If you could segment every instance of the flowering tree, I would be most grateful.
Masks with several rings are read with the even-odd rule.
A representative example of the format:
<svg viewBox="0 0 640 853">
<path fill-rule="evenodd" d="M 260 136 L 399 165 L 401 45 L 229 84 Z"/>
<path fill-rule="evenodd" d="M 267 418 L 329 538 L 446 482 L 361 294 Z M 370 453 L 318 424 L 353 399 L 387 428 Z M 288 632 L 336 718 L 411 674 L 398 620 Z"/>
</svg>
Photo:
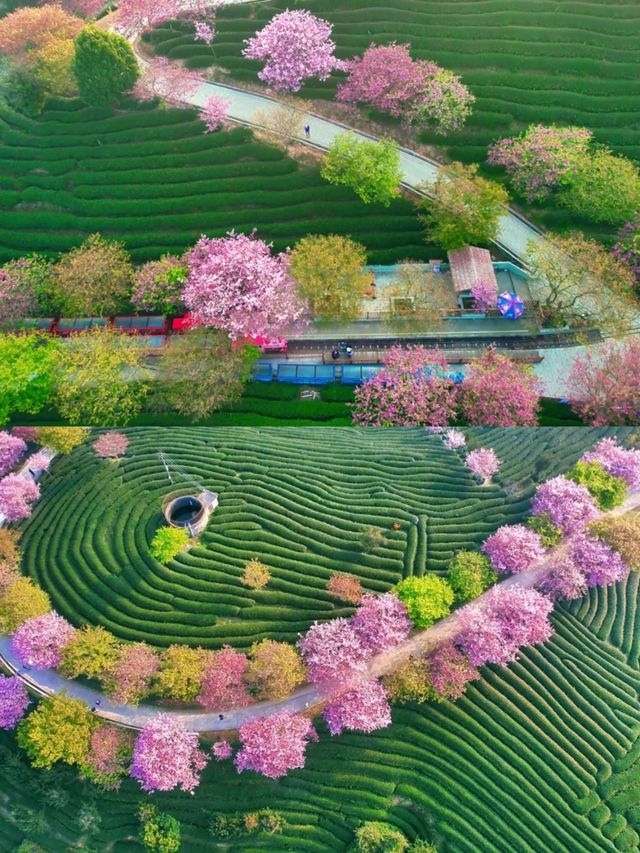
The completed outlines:
<svg viewBox="0 0 640 853">
<path fill-rule="evenodd" d="M 465 462 L 467 466 L 473 474 L 481 478 L 486 483 L 490 482 L 491 478 L 496 474 L 500 466 L 501 462 L 492 448 L 481 448 L 468 453 L 465 458 Z"/>
<path fill-rule="evenodd" d="M 40 269 L 35 259 L 25 258 L 20 258 L 4 265 L 0 270 L 0 327 L 8 323 L 15 324 L 27 317 L 32 316 L 38 312 L 38 295 L 36 286 L 37 280 L 34 272 Z"/>
<path fill-rule="evenodd" d="M 306 670 L 298 651 L 290 643 L 279 642 L 269 639 L 265 639 L 252 645 L 250 652 L 250 663 L 246 678 L 248 684 L 255 689 L 260 699 L 282 700 L 288 697 L 294 689 L 304 682 L 306 678 Z"/>
<path fill-rule="evenodd" d="M 46 471 L 49 469 L 52 459 L 45 451 L 38 451 L 28 457 L 26 464 L 27 468 L 32 472 L 39 471 Z"/>
<path fill-rule="evenodd" d="M 632 336 L 627 342 L 605 344 L 596 351 L 588 351 L 583 355 L 576 357 L 569 373 L 567 394 L 572 408 L 582 419 L 595 426 L 614 425 L 640 425 L 640 338 Z"/>
<path fill-rule="evenodd" d="M 51 610 L 51 604 L 48 594 L 37 586 L 30 578 L 19 576 L 5 588 L 0 598 L 0 633 L 12 633 L 24 622 L 47 613 Z"/>
<path fill-rule="evenodd" d="M 539 589 L 554 600 L 571 600 L 582 597 L 587 591 L 587 583 L 584 572 L 571 557 L 561 557 L 553 564 L 548 574 L 539 585 Z"/>
<path fill-rule="evenodd" d="M 610 474 L 625 481 L 632 490 L 640 487 L 640 450 L 622 447 L 614 437 L 605 437 L 598 442 L 591 451 L 585 452 L 581 458 L 585 463 L 598 462 Z"/>
<path fill-rule="evenodd" d="M 315 623 L 298 642 L 305 663 L 308 669 L 310 681 L 330 692 L 339 687 L 344 687 L 355 677 L 366 669 L 366 662 L 369 655 L 368 650 L 363 646 L 358 634 L 348 620 L 341 617 L 324 623 Z"/>
<path fill-rule="evenodd" d="M 355 614 L 350 621 L 363 647 L 373 654 L 383 651 L 399 644 L 407 638 L 412 628 L 412 623 L 409 617 L 406 605 L 395 596 L 389 593 L 378 595 L 367 593 L 363 598 Z"/>
<path fill-rule="evenodd" d="M 17 57 L 29 52 L 38 50 L 53 39 L 73 39 L 82 29 L 84 22 L 79 18 L 66 12 L 57 4 L 46 4 L 38 8 L 22 7 L 0 18 L 0 51 L 10 56 Z"/>
<path fill-rule="evenodd" d="M 448 449 L 454 451 L 464 448 L 466 445 L 466 437 L 464 433 L 456 429 L 448 429 L 443 434 L 443 444 Z"/>
<path fill-rule="evenodd" d="M 101 674 L 101 681 L 106 692 L 113 701 L 134 705 L 151 692 L 151 682 L 153 678 L 159 671 L 160 663 L 158 652 L 150 646 L 143 642 L 122 645 L 119 657 Z"/>
<path fill-rule="evenodd" d="M 0 478 L 13 469 L 24 454 L 27 448 L 24 440 L 13 434 L 4 431 L 0 431 Z"/>
<path fill-rule="evenodd" d="M 577 161 L 587 155 L 593 132 L 585 128 L 531 125 L 516 137 L 506 138 L 493 143 L 489 148 L 487 161 L 491 164 L 504 167 L 509 175 L 515 188 L 524 195 L 529 202 L 538 201 L 545 198 L 550 192 L 560 186 L 575 167 Z"/>
<path fill-rule="evenodd" d="M 213 744 L 212 751 L 213 757 L 218 761 L 226 760 L 232 757 L 233 751 L 231 744 L 226 739 Z"/>
<path fill-rule="evenodd" d="M 360 580 L 354 575 L 346 573 L 334 573 L 329 579 L 327 586 L 328 591 L 335 597 L 352 604 L 358 604 L 363 596 L 363 593 Z"/>
<path fill-rule="evenodd" d="M 167 714 L 159 714 L 157 717 L 146 723 L 136 740 L 133 752 L 130 775 L 139 782 L 142 789 L 147 792 L 172 790 L 178 787 L 187 792 L 193 792 L 199 783 L 199 773 L 206 765 L 208 758 L 200 748 L 197 733 L 186 730 L 179 720 Z"/>
<path fill-rule="evenodd" d="M 485 312 L 496 308 L 498 293 L 495 284 L 481 279 L 477 281 L 472 285 L 471 292 L 474 302 L 474 309 Z"/>
<path fill-rule="evenodd" d="M 197 700 L 206 709 L 224 711 L 248 706 L 252 701 L 244 681 L 244 676 L 250 663 L 246 655 L 236 651 L 228 645 L 212 653 L 205 668 L 201 691 Z"/>
<path fill-rule="evenodd" d="M 183 294 L 184 303 L 192 314 L 195 323 L 222 329 L 234 340 L 239 338 L 274 337 L 285 333 L 286 329 L 303 318 L 305 306 L 297 296 L 295 283 L 289 273 L 289 261 L 286 255 L 272 255 L 268 245 L 255 237 L 231 232 L 226 237 L 211 239 L 203 236 L 187 255 L 189 276 Z"/>
<path fill-rule="evenodd" d="M 9 474 L 0 481 L 0 511 L 9 522 L 15 522 L 30 517 L 32 510 L 31 503 L 39 498 L 40 494 L 39 486 L 27 477 L 21 477 L 16 474 Z"/>
<path fill-rule="evenodd" d="M 81 676 L 92 678 L 101 676 L 106 670 L 110 670 L 119 658 L 121 646 L 119 642 L 113 634 L 100 626 L 87 626 L 77 630 L 72 638 L 65 646 L 60 667 L 62 674 L 70 678 Z"/>
<path fill-rule="evenodd" d="M 260 79 L 278 91 L 298 91 L 306 80 L 314 77 L 325 81 L 339 64 L 334 55 L 335 45 L 331 38 L 332 26 L 326 20 L 316 17 L 306 10 L 286 11 L 274 16 L 268 24 L 251 38 L 245 41 L 244 56 L 250 59 L 264 61 L 265 65 L 258 75 Z"/>
<path fill-rule="evenodd" d="M 262 589 L 267 586 L 271 578 L 271 573 L 267 566 L 255 558 L 248 561 L 245 565 L 243 573 L 240 579 L 241 583 L 253 589 Z"/>
<path fill-rule="evenodd" d="M 135 83 L 131 91 L 133 97 L 141 101 L 152 101 L 158 98 L 169 101 L 184 102 L 199 86 L 201 82 L 200 78 L 180 64 L 171 62 L 165 57 L 154 57 L 145 64 L 143 73 Z"/>
<path fill-rule="evenodd" d="M 435 575 L 426 575 L 422 577 L 413 576 L 403 579 L 393 588 L 394 592 L 406 606 L 410 618 L 416 628 L 425 628 L 448 615 L 454 599 L 453 591 L 449 584 L 446 580 Z"/>
<path fill-rule="evenodd" d="M 260 717 L 245 723 L 239 728 L 239 738 L 242 748 L 236 753 L 235 762 L 238 772 L 252 770 L 272 779 L 276 779 L 286 775 L 289 770 L 304 767 L 306 746 L 309 740 L 317 740 L 317 735 L 311 721 L 300 715 L 295 715 L 290 711 L 286 710 L 267 717 Z"/>
<path fill-rule="evenodd" d="M 604 541 L 619 554 L 623 561 L 630 570 L 635 571 L 640 570 L 640 513 L 634 512 L 618 517 L 609 515 L 590 523 L 587 527 L 588 534 Z"/>
<path fill-rule="evenodd" d="M 61 662 L 63 650 L 74 637 L 76 630 L 68 621 L 54 611 L 47 613 L 25 621 L 18 627 L 11 640 L 11 648 L 21 664 L 30 666 L 36 669 L 56 668 Z"/>
<path fill-rule="evenodd" d="M 205 133 L 213 132 L 219 129 L 226 119 L 231 105 L 231 101 L 215 96 L 211 96 L 205 103 L 199 112 L 199 116 L 205 125 Z"/>
<path fill-rule="evenodd" d="M 450 642 L 441 646 L 429 657 L 428 662 L 431 683 L 439 699 L 455 701 L 463 695 L 469 682 L 480 678 L 480 674 L 464 654 Z"/>
<path fill-rule="evenodd" d="M 637 286 L 640 286 L 640 219 L 639 221 L 627 222 L 618 232 L 616 244 L 613 246 L 612 251 L 615 256 L 629 267 L 634 274 Z"/>
<path fill-rule="evenodd" d="M 374 679 L 366 682 L 334 699 L 325 707 L 323 714 L 332 735 L 340 735 L 344 729 L 368 733 L 385 727 L 391 724 L 391 710 L 384 687 Z"/>
<path fill-rule="evenodd" d="M 560 528 L 565 534 L 573 533 L 598 515 L 597 504 L 586 487 L 572 481 L 563 476 L 558 476 L 546 482 L 538 485 L 531 506 L 532 515 L 547 513 L 553 524 Z"/>
<path fill-rule="evenodd" d="M 127 771 L 127 765 L 131 756 L 133 743 L 131 732 L 111 725 L 102 725 L 91 733 L 89 751 L 81 765 L 81 776 L 98 785 L 104 790 L 118 790 Z"/>
<path fill-rule="evenodd" d="M 519 524 L 514 525 L 503 525 L 493 534 L 487 538 L 481 548 L 482 552 L 488 556 L 494 569 L 498 572 L 504 574 L 517 574 L 525 571 L 544 557 L 545 550 L 539 535 L 529 527 Z"/>
<path fill-rule="evenodd" d="M 187 275 L 186 264 L 178 257 L 171 255 L 164 255 L 158 260 L 151 261 L 144 264 L 136 271 L 134 289 L 131 300 L 138 310 L 150 312 L 157 311 L 163 314 L 171 314 L 182 309 L 182 291 Z"/>
<path fill-rule="evenodd" d="M 626 578 L 629 570 L 622 559 L 621 555 L 605 541 L 582 533 L 572 539 L 570 549 L 570 557 L 582 572 L 589 587 L 611 584 Z"/>
<path fill-rule="evenodd" d="M 11 434 L 16 437 L 21 438 L 26 443 L 34 443 L 38 442 L 38 427 L 11 427 Z"/>
<path fill-rule="evenodd" d="M 553 635 L 553 629 L 548 617 L 553 608 L 553 602 L 540 592 L 515 585 L 507 587 L 499 585 L 489 591 L 481 604 L 469 604 L 460 611 L 463 628 L 455 642 L 466 655 L 473 666 L 482 666 L 489 663 L 507 664 L 517 658 L 518 649 L 522 646 L 544 643 Z"/>
<path fill-rule="evenodd" d="M 108 432 L 102 434 L 93 445 L 96 456 L 103 458 L 116 458 L 124 455 L 127 449 L 129 443 L 129 439 L 125 434 L 116 432 Z"/>
<path fill-rule="evenodd" d="M 117 24 L 119 29 L 128 34 L 137 33 L 157 26 L 178 16 L 183 11 L 183 4 L 177 0 L 120 0 L 117 9 Z"/>
<path fill-rule="evenodd" d="M 498 353 L 495 347 L 489 347 L 481 356 L 472 362 L 462 386 L 461 401 L 464 416 L 471 425 L 494 426 L 537 426 L 537 415 L 540 396 L 540 385 L 530 367 L 518 364 L 507 356 Z"/>
<path fill-rule="evenodd" d="M 215 35 L 215 27 L 210 22 L 202 21 L 196 21 L 194 24 L 194 40 L 199 40 L 208 45 L 212 45 L 211 44 Z"/>
<path fill-rule="evenodd" d="M 455 406 L 457 398 L 457 387 L 447 375 L 448 365 L 446 358 L 442 352 L 418 346 L 405 348 L 397 345 L 390 348 L 385 357 L 383 369 L 372 379 L 365 382 L 355 389 L 355 401 L 353 405 L 353 422 L 359 425 L 370 426 L 395 426 L 444 425 L 455 416 Z"/>
<path fill-rule="evenodd" d="M 10 677 L 0 674 L 0 729 L 10 730 L 14 728 L 23 717 L 30 702 L 29 696 L 26 689 L 19 678 L 15 676 Z"/>
<path fill-rule="evenodd" d="M 162 653 L 160 670 L 155 678 L 155 691 L 158 695 L 186 702 L 193 702 L 201 692 L 205 669 L 212 654 L 200 648 L 193 648 L 180 644 L 171 645 Z"/>
</svg>

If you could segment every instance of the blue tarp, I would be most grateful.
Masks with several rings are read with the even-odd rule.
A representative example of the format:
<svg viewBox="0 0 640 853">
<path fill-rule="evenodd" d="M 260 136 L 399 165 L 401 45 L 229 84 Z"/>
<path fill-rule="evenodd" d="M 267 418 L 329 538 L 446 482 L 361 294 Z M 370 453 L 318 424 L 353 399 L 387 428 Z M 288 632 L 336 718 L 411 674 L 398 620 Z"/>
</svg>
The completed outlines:
<svg viewBox="0 0 640 853">
<path fill-rule="evenodd" d="M 256 381 L 267 382 L 271 382 L 273 378 L 273 367 L 271 363 L 258 361 L 252 366 L 253 379 Z"/>
<path fill-rule="evenodd" d="M 295 364 L 287 363 L 278 365 L 277 374 L 277 380 L 283 382 L 297 384 L 320 385 L 334 382 L 336 377 L 335 365 Z"/>
<path fill-rule="evenodd" d="M 341 383 L 347 385 L 358 385 L 373 378 L 382 369 L 382 365 L 344 365 L 341 369 Z"/>
</svg>

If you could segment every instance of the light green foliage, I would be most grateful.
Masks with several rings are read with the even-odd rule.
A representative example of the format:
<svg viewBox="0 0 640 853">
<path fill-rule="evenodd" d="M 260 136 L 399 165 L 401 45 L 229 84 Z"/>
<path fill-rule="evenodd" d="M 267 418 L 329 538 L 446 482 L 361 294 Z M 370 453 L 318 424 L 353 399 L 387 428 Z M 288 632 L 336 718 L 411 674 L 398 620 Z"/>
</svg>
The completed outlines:
<svg viewBox="0 0 640 853">
<path fill-rule="evenodd" d="M 64 675 L 70 678 L 81 676 L 92 678 L 98 677 L 115 663 L 119 656 L 121 649 L 120 643 L 111 633 L 100 626 L 88 626 L 77 631 L 73 638 L 63 651 L 63 657 L 60 670 Z"/>
<path fill-rule="evenodd" d="M 568 479 L 585 486 L 596 500 L 600 509 L 607 511 L 623 504 L 627 493 L 627 484 L 620 478 L 613 476 L 606 471 L 600 463 L 579 461 L 566 475 Z"/>
<path fill-rule="evenodd" d="M 181 831 L 180 822 L 174 817 L 168 813 L 159 811 L 156 805 L 149 803 L 142 803 L 139 807 L 139 816 L 141 823 L 140 837 L 145 848 L 150 853 L 178 853 L 181 847 Z"/>
<path fill-rule="evenodd" d="M 125 92 L 132 88 L 139 75 L 138 64 L 130 44 L 120 35 L 90 25 L 84 28 L 75 41 L 75 54 L 72 69 L 77 82 L 80 98 L 92 106 L 110 106 Z"/>
<path fill-rule="evenodd" d="M 332 184 L 349 186 L 366 203 L 378 202 L 387 206 L 398 196 L 401 176 L 397 143 L 390 139 L 382 139 L 378 142 L 358 139 L 352 132 L 338 135 L 331 145 L 327 153 L 322 169 L 322 176 Z"/>
<path fill-rule="evenodd" d="M 56 356 L 61 346 L 61 342 L 49 336 L 38 334 L 21 335 L 9 334 L 0 334 L 0 425 L 5 423 L 13 413 L 37 413 L 50 401 L 54 388 Z"/>
<path fill-rule="evenodd" d="M 41 701 L 37 708 L 19 723 L 17 731 L 17 739 L 19 746 L 25 750 L 33 766 L 39 768 L 49 768 L 59 761 L 74 765 L 82 764 L 89 750 L 91 733 L 99 724 L 85 703 L 62 694 L 58 694 Z"/>
<path fill-rule="evenodd" d="M 467 551 L 458 551 L 449 567 L 448 576 L 449 583 L 454 593 L 457 602 L 467 602 L 476 598 L 497 580 L 498 575 L 491 567 L 489 559 L 485 556 L 477 552 Z"/>
<path fill-rule="evenodd" d="M 429 575 L 422 577 L 409 577 L 399 582 L 392 590 L 406 605 L 410 617 L 416 627 L 425 628 L 449 614 L 454 598 L 454 593 L 449 583 L 445 580 L 435 575 Z"/>
<path fill-rule="evenodd" d="M 559 201 L 574 214 L 595 221 L 617 226 L 633 220 L 640 206 L 640 173 L 636 165 L 624 156 L 616 156 L 606 149 L 601 149 L 579 158 L 565 181 L 567 187 L 559 196 Z"/>
<path fill-rule="evenodd" d="M 41 445 L 49 448 L 63 455 L 68 455 L 77 447 L 85 441 L 89 434 L 89 429 L 85 427 L 38 427 L 38 440 Z"/>
<path fill-rule="evenodd" d="M 525 523 L 539 535 L 545 548 L 552 548 L 560 542 L 563 536 L 562 530 L 554 525 L 548 513 L 541 513 L 541 514 L 529 517 Z"/>
<path fill-rule="evenodd" d="M 153 557 L 163 564 L 167 564 L 179 553 L 184 550 L 189 540 L 189 535 L 186 529 L 166 526 L 157 530 L 150 545 L 150 552 Z"/>
<path fill-rule="evenodd" d="M 350 849 L 355 853 L 405 853 L 409 847 L 409 842 L 404 834 L 389 823 L 374 821 L 368 821 L 360 826 L 356 831 L 356 840 Z"/>
</svg>

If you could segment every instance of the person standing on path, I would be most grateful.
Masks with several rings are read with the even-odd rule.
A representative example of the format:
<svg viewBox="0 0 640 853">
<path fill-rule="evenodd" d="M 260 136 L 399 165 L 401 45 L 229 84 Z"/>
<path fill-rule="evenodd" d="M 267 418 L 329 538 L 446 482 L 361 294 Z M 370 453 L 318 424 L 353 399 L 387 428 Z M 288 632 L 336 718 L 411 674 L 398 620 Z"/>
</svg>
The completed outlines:
<svg viewBox="0 0 640 853">
<path fill-rule="evenodd" d="M 310 139 L 311 134 L 311 130 L 310 125 L 308 125 L 308 124 L 304 126 L 305 138 Z"/>
</svg>

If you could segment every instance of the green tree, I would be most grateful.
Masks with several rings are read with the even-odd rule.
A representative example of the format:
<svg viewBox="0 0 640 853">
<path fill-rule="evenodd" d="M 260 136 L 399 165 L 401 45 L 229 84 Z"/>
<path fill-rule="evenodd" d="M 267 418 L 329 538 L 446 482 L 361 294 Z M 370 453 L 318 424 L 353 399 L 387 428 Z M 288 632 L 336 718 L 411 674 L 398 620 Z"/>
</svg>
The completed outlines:
<svg viewBox="0 0 640 853">
<path fill-rule="evenodd" d="M 80 98 L 92 106 L 109 106 L 118 100 L 123 93 L 131 89 L 139 76 L 138 64 L 129 42 L 120 35 L 89 25 L 84 28 L 75 40 L 75 53 L 72 68 L 78 87 Z"/>
<path fill-rule="evenodd" d="M 504 213 L 509 200 L 508 193 L 502 185 L 477 175 L 478 166 L 455 163 L 439 168 L 435 182 L 422 187 L 429 197 L 420 203 L 419 207 L 423 212 L 420 218 L 426 227 L 428 240 L 440 246 L 445 250 L 452 250 L 467 245 L 487 245 L 497 237 L 500 218 Z"/>
<path fill-rule="evenodd" d="M 408 577 L 399 582 L 392 590 L 407 607 L 408 613 L 415 626 L 419 628 L 425 628 L 449 614 L 454 598 L 454 593 L 449 583 L 436 575 L 427 575 L 423 577 Z"/>
<path fill-rule="evenodd" d="M 640 207 L 640 172 L 635 164 L 625 157 L 612 154 L 609 150 L 602 148 L 588 155 L 579 158 L 565 179 L 566 188 L 559 194 L 559 201 L 575 215 L 589 219 L 595 222 L 603 222 L 612 225 L 621 225 L 628 221 L 632 221 Z"/>
<path fill-rule="evenodd" d="M 82 675 L 91 678 L 97 677 L 115 664 L 121 652 L 121 645 L 115 636 L 101 626 L 88 626 L 78 630 L 69 644 L 65 647 L 60 671 L 67 677 L 74 678 Z"/>
<path fill-rule="evenodd" d="M 158 696 L 189 702 L 193 702 L 201 691 L 205 667 L 210 657 L 211 653 L 201 648 L 191 648 L 185 645 L 175 644 L 168 647 L 162 654 L 160 670 L 156 677 L 154 691 Z"/>
<path fill-rule="evenodd" d="M 99 725 L 99 721 L 93 716 L 85 703 L 62 694 L 58 694 L 42 700 L 36 709 L 20 722 L 17 729 L 17 742 L 26 752 L 33 766 L 39 768 L 51 768 L 56 762 L 61 761 L 71 765 L 81 764 L 89 753 L 91 732 Z"/>
<path fill-rule="evenodd" d="M 543 545 L 547 548 L 553 547 L 559 543 L 564 535 L 561 529 L 554 525 L 549 514 L 545 512 L 534 516 L 530 516 L 527 520 L 527 525 L 537 533 L 540 537 Z"/>
<path fill-rule="evenodd" d="M 8 585 L 0 599 L 0 633 L 11 634 L 25 621 L 47 613 L 51 610 L 51 604 L 48 594 L 34 583 L 30 578 L 20 577 Z"/>
<path fill-rule="evenodd" d="M 405 853 L 409 846 L 409 841 L 403 833 L 389 823 L 374 821 L 369 821 L 362 824 L 356 831 L 356 840 L 350 849 L 355 853 Z"/>
<path fill-rule="evenodd" d="M 310 235 L 301 239 L 290 254 L 290 271 L 297 283 L 300 293 L 309 303 L 312 315 L 315 319 L 347 321 L 361 316 L 363 297 L 371 286 L 371 273 L 365 268 L 367 256 L 365 247 L 346 237 L 335 235 Z"/>
<path fill-rule="evenodd" d="M 3 99 L 16 111 L 31 117 L 38 117 L 43 111 L 47 96 L 46 84 L 30 68 L 20 64 L 7 63 L 0 73 L 0 93 Z"/>
<path fill-rule="evenodd" d="M 606 511 L 613 509 L 623 504 L 627 494 L 627 485 L 625 481 L 608 473 L 601 464 L 595 461 L 591 462 L 578 461 L 574 467 L 565 476 L 569 479 L 586 487 L 595 499 L 600 509 Z"/>
<path fill-rule="evenodd" d="M 189 535 L 186 529 L 165 526 L 159 528 L 154 535 L 150 547 L 150 552 L 153 557 L 161 563 L 166 564 L 185 548 L 189 540 Z"/>
<path fill-rule="evenodd" d="M 354 133 L 350 132 L 336 137 L 327 152 L 321 171 L 322 176 L 331 184 L 349 186 L 366 203 L 378 202 L 388 206 L 400 193 L 399 187 L 401 180 L 400 162 L 398 146 L 393 140 L 384 138 L 379 141 L 360 140 Z"/>
<path fill-rule="evenodd" d="M 85 427 L 39 427 L 37 431 L 38 441 L 41 445 L 49 448 L 63 455 L 67 455 L 78 446 L 83 443 L 90 433 L 89 429 Z"/>
<path fill-rule="evenodd" d="M 156 805 L 149 803 L 144 803 L 139 805 L 139 816 L 141 823 L 141 839 L 146 850 L 150 853 L 178 853 L 181 846 L 181 829 L 179 821 L 174 817 L 167 813 L 159 811 Z"/>
<path fill-rule="evenodd" d="M 45 334 L 2 334 L 0 340 L 0 424 L 6 423 L 12 413 L 38 413 L 51 399 L 53 394 L 57 356 L 62 344 L 57 340 Z"/>
<path fill-rule="evenodd" d="M 479 553 L 471 551 L 459 551 L 455 555 L 448 568 L 448 580 L 458 602 L 467 602 L 478 597 L 491 585 L 496 582 L 498 575 L 491 567 L 489 559 L 485 556 Z"/>
<path fill-rule="evenodd" d="M 93 329 L 72 336 L 59 353 L 54 402 L 61 415 L 71 422 L 104 426 L 112 426 L 126 424 L 140 412 L 148 392 L 147 371 L 144 365 L 146 354 L 136 339 L 111 327 Z"/>
</svg>

